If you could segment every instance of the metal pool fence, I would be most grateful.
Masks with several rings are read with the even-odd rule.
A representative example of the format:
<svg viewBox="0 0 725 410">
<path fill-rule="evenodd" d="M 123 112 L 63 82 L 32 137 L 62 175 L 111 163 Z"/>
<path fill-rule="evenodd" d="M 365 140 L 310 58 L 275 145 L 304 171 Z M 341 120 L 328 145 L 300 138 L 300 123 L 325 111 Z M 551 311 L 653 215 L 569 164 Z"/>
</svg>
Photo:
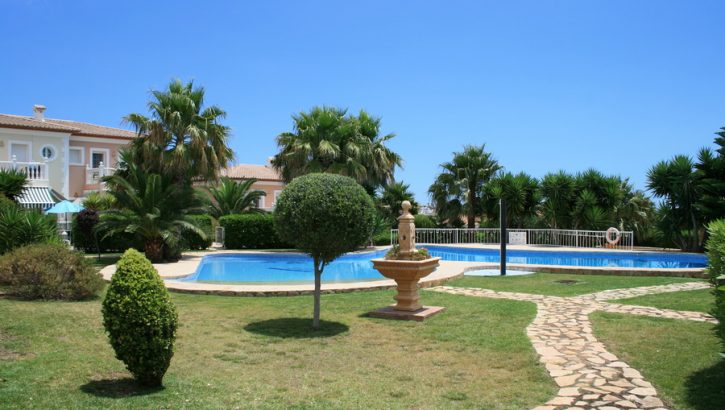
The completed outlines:
<svg viewBox="0 0 725 410">
<path fill-rule="evenodd" d="M 548 229 L 508 229 L 508 244 L 515 245 L 532 245 L 589 248 L 633 249 L 633 231 L 620 231 L 620 239 L 616 244 L 607 243 L 607 231 Z M 416 228 L 416 243 L 423 244 L 499 244 L 501 234 L 499 228 L 446 229 Z M 391 229 L 391 245 L 398 242 L 398 229 Z M 610 234 L 610 238 L 614 239 L 614 235 Z"/>
</svg>

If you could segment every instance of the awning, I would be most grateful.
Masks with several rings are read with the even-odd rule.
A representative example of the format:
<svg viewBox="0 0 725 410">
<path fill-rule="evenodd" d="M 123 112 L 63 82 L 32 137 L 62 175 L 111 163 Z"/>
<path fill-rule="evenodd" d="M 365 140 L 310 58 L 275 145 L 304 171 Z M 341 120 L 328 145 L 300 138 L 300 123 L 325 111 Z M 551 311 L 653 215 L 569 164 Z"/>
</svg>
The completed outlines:
<svg viewBox="0 0 725 410">
<path fill-rule="evenodd" d="M 58 194 L 48 187 L 25 187 L 22 194 L 16 198 L 17 202 L 23 207 L 28 208 L 46 209 L 52 206 L 60 200 Z"/>
</svg>

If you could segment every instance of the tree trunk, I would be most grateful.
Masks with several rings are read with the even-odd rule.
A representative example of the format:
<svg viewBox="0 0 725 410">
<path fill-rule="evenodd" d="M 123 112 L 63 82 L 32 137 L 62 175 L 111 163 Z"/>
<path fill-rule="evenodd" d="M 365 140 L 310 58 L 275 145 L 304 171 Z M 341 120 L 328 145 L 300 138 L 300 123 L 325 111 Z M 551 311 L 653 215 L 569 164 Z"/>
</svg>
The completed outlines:
<svg viewBox="0 0 725 410">
<path fill-rule="evenodd" d="M 469 209 L 467 219 L 468 219 L 467 224 L 467 228 L 475 228 L 475 215 L 476 209 L 475 192 L 469 186 L 468 196 L 469 194 Z"/>
<path fill-rule="evenodd" d="M 144 247 L 145 255 L 151 262 L 156 263 L 163 261 L 163 252 L 164 242 L 162 238 L 152 238 L 154 239 L 147 240 Z"/>
<path fill-rule="evenodd" d="M 315 281 L 314 298 L 313 321 L 313 329 L 318 330 L 320 327 L 320 307 L 321 285 L 321 276 L 323 267 L 321 265 L 317 257 L 314 259 Z"/>
</svg>

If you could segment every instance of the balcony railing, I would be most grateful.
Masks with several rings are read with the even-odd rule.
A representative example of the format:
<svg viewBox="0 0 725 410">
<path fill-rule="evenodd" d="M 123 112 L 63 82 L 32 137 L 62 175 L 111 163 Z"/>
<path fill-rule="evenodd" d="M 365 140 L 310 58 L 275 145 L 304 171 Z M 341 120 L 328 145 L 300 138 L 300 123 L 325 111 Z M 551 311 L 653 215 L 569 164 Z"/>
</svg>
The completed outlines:
<svg viewBox="0 0 725 410">
<path fill-rule="evenodd" d="M 110 175 L 115 172 L 115 168 L 107 167 L 101 162 L 97 168 L 92 168 L 89 164 L 86 170 L 86 185 L 96 185 L 102 183 L 102 178 Z"/>
<path fill-rule="evenodd" d="M 0 170 L 15 170 L 19 171 L 25 175 L 30 185 L 47 185 L 48 181 L 48 167 L 47 163 L 17 161 L 14 155 L 11 161 L 0 161 Z"/>
</svg>

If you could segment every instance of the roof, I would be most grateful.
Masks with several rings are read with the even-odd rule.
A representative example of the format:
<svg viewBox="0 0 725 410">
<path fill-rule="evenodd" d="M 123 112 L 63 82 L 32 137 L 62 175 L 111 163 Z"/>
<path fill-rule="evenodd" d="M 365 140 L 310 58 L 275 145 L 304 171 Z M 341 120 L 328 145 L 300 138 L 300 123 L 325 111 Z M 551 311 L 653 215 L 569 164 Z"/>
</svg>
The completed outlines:
<svg viewBox="0 0 725 410">
<path fill-rule="evenodd" d="M 44 208 L 52 206 L 58 201 L 60 196 L 54 193 L 50 187 L 25 187 L 21 195 L 16 198 L 18 203 L 26 208 L 30 207 L 35 208 L 37 207 Z"/>
<path fill-rule="evenodd" d="M 283 180 L 279 173 L 270 166 L 250 164 L 238 164 L 240 165 L 231 166 L 222 170 L 222 176 L 226 176 L 233 179 L 248 179 L 255 178 L 260 180 L 277 181 L 281 181 Z"/>
<path fill-rule="evenodd" d="M 130 139 L 136 136 L 135 132 L 127 130 L 74 121 L 46 118 L 43 120 L 39 120 L 31 116 L 24 116 L 5 114 L 0 114 L 0 128 L 12 128 L 29 129 L 45 131 L 54 131 L 65 132 L 80 136 L 94 136 Z"/>
</svg>

